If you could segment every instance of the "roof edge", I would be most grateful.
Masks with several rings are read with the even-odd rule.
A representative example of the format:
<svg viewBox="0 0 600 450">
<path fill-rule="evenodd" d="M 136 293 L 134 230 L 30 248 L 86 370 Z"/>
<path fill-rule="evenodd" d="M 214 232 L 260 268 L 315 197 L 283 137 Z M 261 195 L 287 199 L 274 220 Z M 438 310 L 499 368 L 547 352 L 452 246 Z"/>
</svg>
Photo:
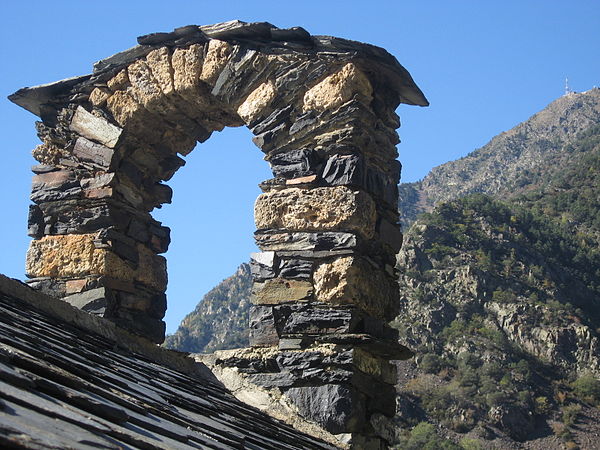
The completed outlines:
<svg viewBox="0 0 600 450">
<path fill-rule="evenodd" d="M 188 375 L 202 378 L 207 381 L 221 385 L 206 365 L 195 360 L 186 353 L 167 349 L 159 346 L 144 338 L 131 333 L 123 329 L 106 319 L 88 313 L 78 309 L 66 302 L 35 290 L 19 280 L 0 274 L 0 292 L 24 302 L 43 313 L 83 329 L 100 335 L 115 342 L 116 346 L 139 354 L 155 362 Z"/>
</svg>

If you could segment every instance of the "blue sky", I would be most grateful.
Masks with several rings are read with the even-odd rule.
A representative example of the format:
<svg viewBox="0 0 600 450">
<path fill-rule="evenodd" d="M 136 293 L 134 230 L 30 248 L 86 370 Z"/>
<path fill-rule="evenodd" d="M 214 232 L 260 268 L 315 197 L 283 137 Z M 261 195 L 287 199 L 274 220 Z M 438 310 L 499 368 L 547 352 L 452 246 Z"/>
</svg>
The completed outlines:
<svg viewBox="0 0 600 450">
<path fill-rule="evenodd" d="M 402 181 L 420 180 L 433 166 L 458 158 L 485 144 L 491 137 L 521 122 L 563 94 L 566 75 L 573 90 L 585 91 L 600 83 L 600 4 L 597 0 L 564 2 L 511 0 L 499 1 L 464 0 L 446 1 L 262 1 L 106 1 L 98 2 L 76 1 L 30 1 L 4 2 L 0 22 L 0 102 L 3 166 L 0 187 L 2 198 L 0 272 L 15 278 L 24 279 L 24 258 L 29 240 L 26 226 L 32 159 L 29 152 L 39 143 L 34 127 L 36 117 L 6 100 L 6 96 L 22 87 L 36 85 L 91 72 L 93 62 L 135 45 L 137 36 L 190 24 L 203 25 L 235 19 L 250 21 L 268 21 L 281 28 L 301 26 L 313 34 L 326 34 L 370 43 L 386 48 L 408 69 L 431 103 L 429 109 L 402 105 L 398 111 L 402 121 L 400 159 L 404 167 Z M 193 309 L 204 293 L 233 272 L 254 251 L 252 205 L 259 192 L 257 183 L 271 176 L 259 150 L 251 143 L 249 130 L 240 127 L 217 133 L 206 143 L 199 146 L 187 157 L 187 164 L 169 183 L 174 190 L 173 205 L 166 205 L 154 216 L 172 229 L 172 246 L 166 255 L 169 263 L 169 308 L 166 319 L 171 333 L 184 315 Z"/>
</svg>

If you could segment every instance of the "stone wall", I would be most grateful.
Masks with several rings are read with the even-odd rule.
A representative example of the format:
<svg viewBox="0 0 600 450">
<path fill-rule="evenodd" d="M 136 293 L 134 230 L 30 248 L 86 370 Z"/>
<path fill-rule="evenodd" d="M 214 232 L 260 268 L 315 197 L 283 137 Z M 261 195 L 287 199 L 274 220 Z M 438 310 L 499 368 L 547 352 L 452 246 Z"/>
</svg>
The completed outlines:
<svg viewBox="0 0 600 450">
<path fill-rule="evenodd" d="M 275 177 L 264 182 L 255 205 L 256 241 L 261 252 L 251 255 L 254 292 L 251 320 L 251 346 L 267 350 L 243 352 L 222 362 L 247 374 L 260 386 L 281 389 L 304 416 L 347 441 L 381 445 L 368 419 L 375 414 L 393 415 L 394 371 L 388 360 L 408 357 L 410 352 L 396 343 L 396 335 L 386 323 L 395 316 L 398 302 L 394 259 L 402 241 L 397 212 L 397 186 L 400 174 L 397 151 L 399 119 L 394 111 L 400 102 L 424 106 L 428 103 L 405 69 L 383 49 L 342 39 L 311 35 L 301 28 L 279 29 L 267 23 L 248 24 L 236 21 L 209 26 L 190 26 L 138 38 L 139 45 L 95 64 L 93 74 L 16 92 L 9 98 L 42 118 L 36 125 L 42 143 L 32 152 L 40 164 L 34 167 L 28 234 L 33 237 L 26 260 L 29 284 L 94 314 L 98 314 L 158 343 L 164 339 L 165 292 L 167 280 L 165 253 L 169 244 L 169 229 L 151 217 L 151 210 L 171 201 L 171 189 L 165 184 L 186 161 L 181 158 L 225 126 L 249 126 Z"/>
</svg>

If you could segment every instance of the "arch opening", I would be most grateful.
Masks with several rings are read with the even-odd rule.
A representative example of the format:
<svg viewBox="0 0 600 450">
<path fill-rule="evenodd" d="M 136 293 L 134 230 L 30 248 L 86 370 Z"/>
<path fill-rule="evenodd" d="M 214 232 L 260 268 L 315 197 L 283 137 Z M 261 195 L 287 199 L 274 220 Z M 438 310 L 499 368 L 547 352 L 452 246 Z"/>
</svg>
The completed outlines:
<svg viewBox="0 0 600 450">
<path fill-rule="evenodd" d="M 171 226 L 171 242 L 166 254 L 168 270 L 167 300 L 168 306 L 165 317 L 167 335 L 175 332 L 185 316 L 194 310 L 203 296 L 225 279 L 233 275 L 242 263 L 248 263 L 250 254 L 258 251 L 253 238 L 254 225 L 253 214 L 253 204 L 260 191 L 258 184 L 272 176 L 268 163 L 262 160 L 262 154 L 251 141 L 252 135 L 246 127 L 224 129 L 221 133 L 214 133 L 208 141 L 198 145 L 185 159 L 186 163 L 169 182 L 173 190 L 172 203 L 152 212 L 154 218 Z"/>
</svg>

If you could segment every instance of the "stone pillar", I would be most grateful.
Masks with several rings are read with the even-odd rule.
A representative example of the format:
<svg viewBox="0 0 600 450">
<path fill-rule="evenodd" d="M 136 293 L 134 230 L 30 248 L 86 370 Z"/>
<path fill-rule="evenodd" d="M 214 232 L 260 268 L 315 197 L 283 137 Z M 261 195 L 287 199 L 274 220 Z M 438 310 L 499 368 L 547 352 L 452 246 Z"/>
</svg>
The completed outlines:
<svg viewBox="0 0 600 450">
<path fill-rule="evenodd" d="M 261 251 L 252 255 L 251 268 L 254 281 L 252 306 L 250 316 L 250 344 L 273 349 L 265 352 L 250 352 L 241 359 L 239 351 L 231 361 L 222 361 L 223 365 L 241 366 L 249 381 L 262 387 L 279 389 L 307 418 L 356 448 L 381 448 L 385 443 L 374 431 L 369 420 L 380 415 L 392 417 L 395 412 L 395 368 L 388 360 L 409 358 L 411 352 L 397 343 L 397 332 L 386 324 L 396 316 L 399 298 L 395 269 L 395 256 L 402 242 L 398 221 L 397 203 L 400 166 L 396 159 L 397 119 L 392 109 L 373 110 L 377 94 L 368 78 L 355 64 L 349 62 L 305 91 L 301 101 L 301 114 L 290 127 L 276 130 L 276 124 L 257 123 L 264 135 L 274 129 L 269 146 L 263 146 L 275 177 L 261 184 L 263 191 L 255 203 L 256 242 Z M 289 134 L 302 144 L 289 143 Z"/>
<path fill-rule="evenodd" d="M 61 109 L 53 128 L 38 122 L 38 132 L 44 143 L 34 150 L 34 156 L 43 163 L 33 167 L 32 191 L 29 218 L 29 235 L 35 239 L 30 244 L 26 262 L 26 271 L 32 286 L 59 297 L 88 312 L 106 317 L 156 342 L 164 340 L 164 324 L 161 320 L 166 310 L 166 260 L 161 255 L 168 249 L 170 230 L 153 219 L 148 212 L 151 208 L 151 194 L 144 198 L 126 170 L 117 170 L 118 154 L 126 144 L 122 129 L 103 118 L 93 115 L 81 106 Z"/>
<path fill-rule="evenodd" d="M 95 64 L 93 74 L 19 91 L 9 98 L 42 118 L 37 131 L 43 142 L 33 153 L 41 164 L 35 167 L 28 233 L 33 237 L 27 257 L 27 273 L 31 284 L 90 312 L 101 315 L 158 343 L 164 339 L 166 264 L 163 255 L 169 245 L 169 229 L 150 217 L 151 210 L 171 200 L 171 189 L 163 183 L 171 178 L 193 147 L 224 127 L 247 125 L 272 168 L 274 178 L 263 182 L 255 206 L 256 242 L 261 252 L 252 255 L 253 303 L 250 320 L 251 348 L 219 363 L 236 367 L 253 383 L 282 393 L 304 417 L 355 448 L 381 448 L 386 444 L 373 425 L 395 413 L 394 370 L 389 361 L 411 357 L 387 323 L 395 317 L 399 302 L 394 260 L 402 242 L 397 210 L 400 167 L 397 151 L 399 119 L 394 112 L 399 103 L 423 105 L 428 103 L 406 70 L 383 49 L 342 39 L 311 35 L 301 28 L 282 30 L 266 23 L 248 24 L 237 21 L 209 26 L 190 26 L 137 38 L 140 45 Z"/>
</svg>

